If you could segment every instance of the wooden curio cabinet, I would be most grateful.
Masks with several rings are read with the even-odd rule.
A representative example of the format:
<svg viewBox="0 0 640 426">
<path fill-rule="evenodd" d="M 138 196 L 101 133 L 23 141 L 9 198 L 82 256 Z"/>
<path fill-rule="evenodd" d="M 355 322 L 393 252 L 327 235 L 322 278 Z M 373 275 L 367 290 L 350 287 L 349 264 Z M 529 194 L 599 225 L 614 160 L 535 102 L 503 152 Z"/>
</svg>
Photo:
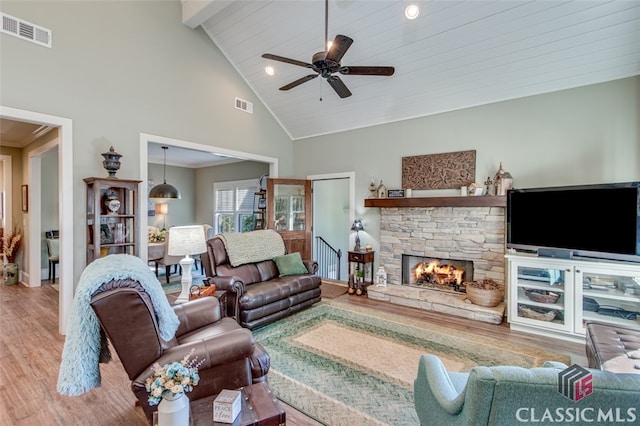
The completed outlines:
<svg viewBox="0 0 640 426">
<path fill-rule="evenodd" d="M 87 264 L 98 258 L 111 254 L 117 254 L 124 253 L 139 256 L 139 242 L 136 238 L 139 234 L 139 224 L 140 212 L 138 202 L 138 188 L 141 181 L 137 180 L 126 180 L 114 178 L 103 178 L 91 177 L 84 179 L 86 186 L 86 258 Z"/>
</svg>

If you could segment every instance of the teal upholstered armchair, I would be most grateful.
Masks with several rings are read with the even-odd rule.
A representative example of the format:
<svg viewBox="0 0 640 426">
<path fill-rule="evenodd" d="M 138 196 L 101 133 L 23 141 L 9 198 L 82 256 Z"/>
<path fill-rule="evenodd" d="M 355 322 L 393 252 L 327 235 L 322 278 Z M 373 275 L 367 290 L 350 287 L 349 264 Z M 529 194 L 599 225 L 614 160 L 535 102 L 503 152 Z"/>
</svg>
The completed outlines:
<svg viewBox="0 0 640 426">
<path fill-rule="evenodd" d="M 576 402 L 560 393 L 558 375 L 568 366 L 555 362 L 547 362 L 543 367 L 530 369 L 504 366 L 492 367 L 475 367 L 468 373 L 447 372 L 439 358 L 433 355 L 423 355 L 420 360 L 418 374 L 414 384 L 415 408 L 422 425 L 480 425 L 555 424 L 578 424 L 582 425 L 611 424 L 624 419 L 624 424 L 640 425 L 640 375 L 607 373 L 599 370 L 585 370 L 586 374 L 592 374 L 592 392 Z"/>
</svg>

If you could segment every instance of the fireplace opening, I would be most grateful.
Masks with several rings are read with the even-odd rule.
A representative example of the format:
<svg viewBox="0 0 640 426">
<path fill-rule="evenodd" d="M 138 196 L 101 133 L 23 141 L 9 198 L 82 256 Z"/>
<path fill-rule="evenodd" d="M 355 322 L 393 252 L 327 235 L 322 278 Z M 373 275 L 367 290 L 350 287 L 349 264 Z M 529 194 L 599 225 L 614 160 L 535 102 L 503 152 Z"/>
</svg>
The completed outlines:
<svg viewBox="0 0 640 426">
<path fill-rule="evenodd" d="M 464 283 L 473 280 L 473 262 L 468 260 L 448 259 L 442 259 L 402 254 L 402 284 L 411 286 L 431 288 L 440 290 L 458 292 L 465 292 Z"/>
</svg>

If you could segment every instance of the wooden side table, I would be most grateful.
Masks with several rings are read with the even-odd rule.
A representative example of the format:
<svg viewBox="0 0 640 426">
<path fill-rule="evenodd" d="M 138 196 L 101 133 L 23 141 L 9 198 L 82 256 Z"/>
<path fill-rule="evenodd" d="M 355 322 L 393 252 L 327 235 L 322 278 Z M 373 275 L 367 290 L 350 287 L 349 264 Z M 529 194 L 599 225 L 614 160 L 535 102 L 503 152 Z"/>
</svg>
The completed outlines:
<svg viewBox="0 0 640 426">
<path fill-rule="evenodd" d="M 349 279 L 348 283 L 349 287 L 349 294 L 363 295 L 367 294 L 367 287 L 373 284 L 373 273 L 374 251 L 348 251 L 349 273 Z"/>
<path fill-rule="evenodd" d="M 261 382 L 240 388 L 241 394 L 241 412 L 232 424 L 232 426 L 282 426 L 286 424 L 286 414 L 282 406 L 273 393 L 266 382 Z M 224 425 L 229 426 L 229 424 L 223 423 L 213 422 L 213 401 L 217 395 L 213 395 L 208 397 L 191 402 L 191 422 L 192 426 L 209 425 L 221 426 Z"/>
</svg>

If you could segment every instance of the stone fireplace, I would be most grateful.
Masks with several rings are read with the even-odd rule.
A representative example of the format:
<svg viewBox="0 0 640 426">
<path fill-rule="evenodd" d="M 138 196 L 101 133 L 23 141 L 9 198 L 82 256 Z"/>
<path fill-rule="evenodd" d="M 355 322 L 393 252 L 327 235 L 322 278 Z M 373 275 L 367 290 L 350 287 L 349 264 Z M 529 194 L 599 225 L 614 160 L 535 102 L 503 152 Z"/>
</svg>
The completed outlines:
<svg viewBox="0 0 640 426">
<path fill-rule="evenodd" d="M 504 206 L 481 206 L 437 207 L 384 207 L 380 209 L 380 233 L 379 264 L 385 268 L 389 285 L 385 288 L 371 286 L 368 297 L 427 310 L 433 310 L 494 323 L 501 323 L 504 312 L 504 302 L 497 309 L 470 305 L 463 293 L 455 295 L 457 281 L 491 279 L 503 285 L 505 280 L 505 229 Z M 412 262 L 421 264 L 424 260 L 432 259 L 458 268 L 471 269 L 459 280 L 449 277 L 445 281 L 455 281 L 456 285 L 447 286 L 448 292 L 435 291 L 432 284 L 413 282 L 407 276 L 403 277 L 403 262 L 410 270 Z M 456 197 L 469 199 L 474 197 Z"/>
</svg>

